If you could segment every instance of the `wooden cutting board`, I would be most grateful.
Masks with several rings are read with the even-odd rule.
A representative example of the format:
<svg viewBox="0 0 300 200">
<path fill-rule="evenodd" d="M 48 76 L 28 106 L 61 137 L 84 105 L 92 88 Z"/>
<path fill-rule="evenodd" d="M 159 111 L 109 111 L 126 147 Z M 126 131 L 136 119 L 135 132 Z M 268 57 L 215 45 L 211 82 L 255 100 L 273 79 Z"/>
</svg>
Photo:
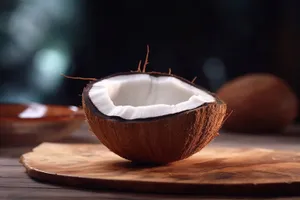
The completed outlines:
<svg viewBox="0 0 300 200">
<path fill-rule="evenodd" d="M 300 194 L 300 152 L 287 152 L 265 149 L 259 149 L 217 148 L 207 147 L 200 152 L 185 160 L 165 166 L 139 166 L 121 158 L 111 152 L 105 147 L 99 144 L 66 144 L 44 143 L 37 147 L 32 152 L 25 154 L 21 157 L 21 162 L 25 167 L 29 176 L 39 180 L 65 185 L 89 188 L 100 188 L 139 192 L 178 193 L 221 194 L 237 195 L 276 194 Z"/>
</svg>

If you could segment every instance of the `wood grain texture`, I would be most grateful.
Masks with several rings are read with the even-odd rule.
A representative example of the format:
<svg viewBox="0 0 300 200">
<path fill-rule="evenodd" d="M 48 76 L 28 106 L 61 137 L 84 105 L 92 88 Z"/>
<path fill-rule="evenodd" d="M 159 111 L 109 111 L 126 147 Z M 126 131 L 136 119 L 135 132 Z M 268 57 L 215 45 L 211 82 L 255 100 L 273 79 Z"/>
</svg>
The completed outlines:
<svg viewBox="0 0 300 200">
<path fill-rule="evenodd" d="M 165 166 L 137 166 L 119 157 L 106 149 L 103 145 L 91 144 L 66 144 L 44 143 L 36 148 L 31 152 L 23 155 L 21 160 L 27 171 L 30 176 L 37 179 L 50 182 L 81 187 L 100 188 L 106 188 L 120 190 L 142 192 L 169 193 L 188 193 L 211 194 L 242 195 L 277 195 L 281 194 L 290 195 L 300 193 L 300 152 L 288 152 L 268 149 L 250 148 L 231 148 L 221 147 L 217 148 L 207 147 L 200 152 L 185 160 L 181 161 Z"/>
<path fill-rule="evenodd" d="M 91 200 L 144 200 L 151 200 L 155 199 L 164 200 L 217 200 L 234 200 L 231 198 L 217 197 L 205 196 L 201 196 L 201 197 L 193 195 L 172 195 L 150 194 L 120 193 L 104 192 L 94 192 L 81 190 L 65 189 L 55 190 L 57 189 L 39 188 L 40 189 L 32 188 L 12 188 L 8 190 L 7 188 L 0 188 L 0 199 L 3 200 L 65 200 L 82 200 L 86 199 Z M 267 200 L 299 200 L 299 197 L 284 197 L 280 198 L 274 197 L 276 198 L 267 198 Z M 236 200 L 266 200 L 266 198 L 248 198 L 238 197 L 233 199 Z"/>
</svg>

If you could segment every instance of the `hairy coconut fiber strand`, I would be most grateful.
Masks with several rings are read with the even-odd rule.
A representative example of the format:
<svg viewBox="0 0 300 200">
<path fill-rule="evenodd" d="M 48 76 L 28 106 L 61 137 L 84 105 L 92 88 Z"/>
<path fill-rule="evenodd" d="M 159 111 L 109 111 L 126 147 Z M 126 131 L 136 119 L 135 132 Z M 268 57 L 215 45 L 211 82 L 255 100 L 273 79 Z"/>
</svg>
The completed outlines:
<svg viewBox="0 0 300 200">
<path fill-rule="evenodd" d="M 216 98 L 216 102 L 205 104 L 195 109 L 171 115 L 149 119 L 135 120 L 123 120 L 119 118 L 105 116 L 101 113 L 97 112 L 97 108 L 93 104 L 88 95 L 88 86 L 83 93 L 82 100 L 84 110 L 91 130 L 106 147 L 116 154 L 126 159 L 136 162 L 162 164 L 168 163 L 184 159 L 199 151 L 218 135 L 218 132 L 222 125 L 226 112 L 226 104 Z"/>
</svg>

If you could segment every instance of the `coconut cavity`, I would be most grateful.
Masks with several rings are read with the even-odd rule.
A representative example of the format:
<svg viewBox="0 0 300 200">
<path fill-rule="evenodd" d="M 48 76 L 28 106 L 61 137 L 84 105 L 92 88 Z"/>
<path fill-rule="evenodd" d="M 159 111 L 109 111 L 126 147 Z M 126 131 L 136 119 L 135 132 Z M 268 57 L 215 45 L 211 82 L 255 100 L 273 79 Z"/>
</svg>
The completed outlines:
<svg viewBox="0 0 300 200">
<path fill-rule="evenodd" d="M 216 101 L 214 97 L 206 92 L 186 82 L 171 76 L 154 76 L 149 74 L 141 73 L 133 74 L 119 75 L 104 79 L 94 83 L 90 89 L 88 94 L 91 101 L 101 113 L 107 116 L 116 116 L 128 120 L 150 118 L 173 114 L 196 108 L 206 103 L 211 103 Z"/>
</svg>

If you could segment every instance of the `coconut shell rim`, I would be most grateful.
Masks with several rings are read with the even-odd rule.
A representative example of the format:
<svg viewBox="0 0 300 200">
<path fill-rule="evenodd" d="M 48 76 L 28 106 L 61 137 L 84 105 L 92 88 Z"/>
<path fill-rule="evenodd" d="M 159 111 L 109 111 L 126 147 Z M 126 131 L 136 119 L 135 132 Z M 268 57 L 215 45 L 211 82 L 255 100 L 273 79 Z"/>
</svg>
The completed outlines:
<svg viewBox="0 0 300 200">
<path fill-rule="evenodd" d="M 193 112 L 202 108 L 203 108 L 216 105 L 226 105 L 217 95 L 198 85 L 182 77 L 173 74 L 157 72 L 141 72 L 135 71 L 133 72 L 124 72 L 116 73 L 103 77 L 103 78 L 92 81 L 86 85 L 87 86 L 83 89 L 82 96 L 83 104 L 89 109 L 90 109 L 93 114 L 99 117 L 105 118 L 105 119 L 113 121 L 124 122 L 129 122 L 133 123 L 138 122 L 145 122 L 168 118 L 177 116 L 189 112 Z M 88 94 L 93 85 L 94 84 L 105 79 L 123 75 L 131 75 L 134 74 L 148 74 L 148 75 L 156 77 L 161 76 L 167 76 L 176 78 L 183 82 L 184 82 L 213 96 L 216 100 L 215 102 L 211 103 L 205 103 L 197 107 L 192 109 L 188 109 L 177 113 L 163 115 L 154 117 L 144 118 L 129 119 L 125 119 L 119 116 L 110 116 L 106 115 L 97 109 L 97 108 L 91 100 Z"/>
</svg>

